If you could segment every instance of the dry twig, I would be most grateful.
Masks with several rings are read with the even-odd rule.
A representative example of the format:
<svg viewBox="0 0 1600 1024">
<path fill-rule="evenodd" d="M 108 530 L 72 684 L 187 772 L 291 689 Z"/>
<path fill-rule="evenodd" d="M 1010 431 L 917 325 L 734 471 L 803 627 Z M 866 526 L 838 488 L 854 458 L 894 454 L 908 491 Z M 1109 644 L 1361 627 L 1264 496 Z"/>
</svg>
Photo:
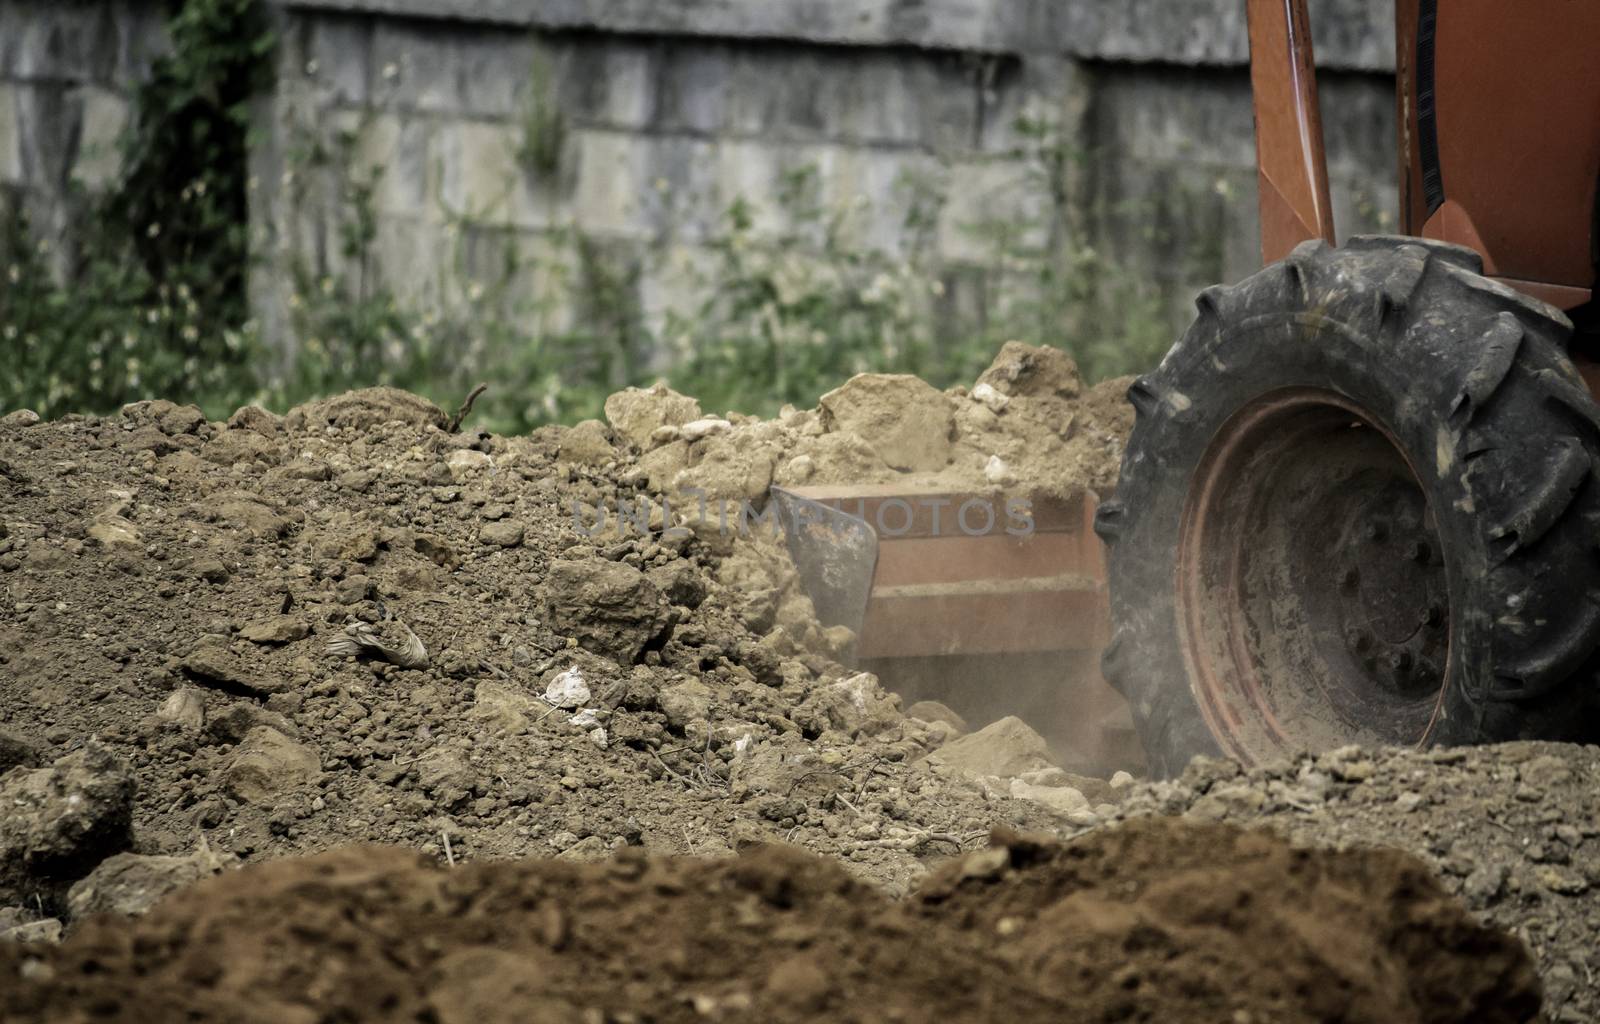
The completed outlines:
<svg viewBox="0 0 1600 1024">
<path fill-rule="evenodd" d="M 476 400 L 489 386 L 485 383 L 479 383 L 470 392 L 456 413 L 452 416 L 447 425 L 447 433 L 457 433 L 462 424 L 471 411 Z"/>
</svg>

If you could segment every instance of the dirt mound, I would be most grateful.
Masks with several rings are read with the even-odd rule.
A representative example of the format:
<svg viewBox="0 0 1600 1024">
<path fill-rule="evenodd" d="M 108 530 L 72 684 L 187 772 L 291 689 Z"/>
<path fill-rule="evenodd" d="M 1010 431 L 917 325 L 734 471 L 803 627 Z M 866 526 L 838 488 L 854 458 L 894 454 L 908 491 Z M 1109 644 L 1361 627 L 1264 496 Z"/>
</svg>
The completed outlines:
<svg viewBox="0 0 1600 1024">
<path fill-rule="evenodd" d="M 918 900 L 896 904 L 826 861 L 788 846 L 758 846 L 734 860 L 661 859 L 632 851 L 607 863 L 511 862 L 442 869 L 409 852 L 368 848 L 264 865 L 202 883 L 168 900 L 139 921 L 97 919 L 54 949 L 0 948 L 9 1020 L 57 1020 L 90 1008 L 104 1020 L 436 1020 L 440 1022 L 640 1020 L 888 1021 L 1143 1020 L 1476 1024 L 1530 1021 L 1538 1010 L 1538 987 L 1520 944 L 1474 925 L 1416 862 L 1396 853 L 1293 852 L 1280 840 L 1221 827 L 1158 822 L 1137 825 L 1065 846 L 1016 838 L 945 867 Z"/>
<path fill-rule="evenodd" d="M 393 389 L 367 389 L 277 415 L 248 406 L 223 423 L 167 401 L 135 403 L 116 416 L 0 424 L 0 588 L 0 765 L 51 766 L 95 738 L 137 781 L 117 843 L 67 851 L 50 870 L 0 866 L 0 905 L 62 908 L 64 892 L 110 854 L 251 861 L 357 842 L 397 843 L 467 859 L 553 854 L 594 858 L 624 845 L 709 855 L 775 836 L 844 859 L 852 871 L 904 893 L 935 859 L 972 847 L 995 825 L 1047 828 L 1062 818 L 1049 802 L 1016 798 L 924 761 L 953 730 L 906 717 L 875 679 L 834 661 L 850 638 L 820 627 L 791 567 L 730 550 L 702 531 L 666 530 L 650 458 L 673 445 L 716 494 L 764 494 L 783 445 L 803 435 L 816 474 L 854 472 L 851 459 L 882 460 L 863 438 L 825 430 L 818 411 L 734 426 L 659 388 L 624 392 L 607 405 L 618 428 L 594 422 L 512 438 L 442 431 L 437 407 Z M 619 498 L 652 499 L 647 531 L 594 530 L 589 514 Z M 924 387 L 919 398 L 945 405 L 957 399 Z"/>
<path fill-rule="evenodd" d="M 661 385 L 618 393 L 605 404 L 613 435 L 640 453 L 636 474 L 650 489 L 690 505 L 684 498 L 760 502 L 771 485 L 900 483 L 911 489 L 1072 497 L 1089 489 L 1105 495 L 1114 487 L 1133 412 L 1124 397 L 1130 380 L 1116 379 L 1085 390 L 1072 360 L 1058 350 L 1010 342 L 973 388 L 957 387 L 941 393 L 913 375 L 860 374 L 822 397 L 816 410 L 786 409 L 771 422 L 730 412 L 727 417 L 701 416 L 698 403 Z"/>
<path fill-rule="evenodd" d="M 1301 844 L 1347 848 L 1393 846 L 1414 854 L 1483 921 L 1522 937 L 1533 954 L 1545 987 L 1547 1019 L 1578 1024 L 1600 1020 L 1600 949 L 1593 940 L 1600 932 L 1600 748 L 1550 743 L 1514 743 L 1476 748 L 1429 751 L 1343 749 L 1246 770 L 1233 762 L 1197 760 L 1179 779 L 1132 786 L 1122 806 L 1122 816 L 1166 815 L 1273 828 Z"/>
</svg>

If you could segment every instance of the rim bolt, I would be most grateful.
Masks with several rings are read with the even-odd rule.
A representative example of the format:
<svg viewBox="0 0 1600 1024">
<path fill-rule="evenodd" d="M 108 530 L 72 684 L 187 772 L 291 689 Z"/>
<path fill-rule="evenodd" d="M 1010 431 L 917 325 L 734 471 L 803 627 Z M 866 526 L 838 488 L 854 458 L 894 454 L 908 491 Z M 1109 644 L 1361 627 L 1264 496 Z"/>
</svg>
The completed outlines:
<svg viewBox="0 0 1600 1024">
<path fill-rule="evenodd" d="M 1351 652 L 1359 655 L 1365 654 L 1371 649 L 1373 642 L 1372 637 L 1363 630 L 1351 630 L 1347 635 L 1347 645 Z"/>
<path fill-rule="evenodd" d="M 1389 660 L 1390 668 L 1399 673 L 1407 673 L 1412 669 L 1414 661 L 1411 651 L 1401 650 L 1391 654 Z"/>
<path fill-rule="evenodd" d="M 1432 681 L 1439 678 L 1439 671 L 1434 662 L 1427 658 L 1423 658 L 1418 661 L 1415 673 L 1418 679 L 1426 681 Z"/>
<path fill-rule="evenodd" d="M 1374 542 L 1381 542 L 1387 539 L 1388 533 L 1386 526 L 1380 522 L 1374 521 L 1368 523 L 1365 528 L 1365 535 L 1368 540 Z"/>
<path fill-rule="evenodd" d="M 1433 603 L 1428 606 L 1425 613 L 1425 622 L 1430 626 L 1436 627 L 1444 623 L 1445 613 L 1443 606 L 1437 603 Z"/>
<path fill-rule="evenodd" d="M 1425 541 L 1415 541 L 1408 548 L 1409 557 L 1414 561 L 1421 564 L 1426 564 L 1431 561 L 1432 552 L 1431 548 Z"/>
<path fill-rule="evenodd" d="M 1356 587 L 1359 582 L 1360 576 L 1358 570 L 1354 568 L 1346 568 L 1340 578 L 1340 582 L 1341 586 L 1347 589 L 1352 589 Z"/>
</svg>

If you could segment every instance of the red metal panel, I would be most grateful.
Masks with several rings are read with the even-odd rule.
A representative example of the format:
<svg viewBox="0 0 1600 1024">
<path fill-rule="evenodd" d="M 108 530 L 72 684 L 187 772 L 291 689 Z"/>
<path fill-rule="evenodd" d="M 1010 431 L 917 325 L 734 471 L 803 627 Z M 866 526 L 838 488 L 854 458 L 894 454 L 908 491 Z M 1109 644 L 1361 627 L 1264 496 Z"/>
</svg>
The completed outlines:
<svg viewBox="0 0 1600 1024">
<path fill-rule="evenodd" d="M 1498 0 L 1440 0 L 1432 58 L 1439 182 L 1443 203 L 1430 210 L 1422 195 L 1420 142 L 1408 144 L 1418 130 L 1415 65 L 1417 0 L 1402 0 L 1400 34 L 1402 137 L 1405 230 L 1474 247 L 1485 257 L 1486 272 L 1568 309 L 1587 301 L 1595 273 L 1590 250 L 1600 159 L 1600 3 L 1538 0 L 1513 4 Z"/>
<path fill-rule="evenodd" d="M 1306 0 L 1249 0 L 1248 11 L 1252 82 L 1255 112 L 1263 261 L 1272 262 L 1285 257 L 1298 243 L 1314 237 L 1334 241 L 1334 230 Z"/>
</svg>

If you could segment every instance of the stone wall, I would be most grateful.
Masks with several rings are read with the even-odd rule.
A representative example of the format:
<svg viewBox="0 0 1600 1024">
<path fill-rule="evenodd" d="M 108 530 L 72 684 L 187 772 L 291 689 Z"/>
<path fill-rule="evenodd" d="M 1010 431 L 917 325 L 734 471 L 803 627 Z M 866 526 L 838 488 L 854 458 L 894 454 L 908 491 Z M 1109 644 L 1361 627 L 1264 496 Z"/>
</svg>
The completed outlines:
<svg viewBox="0 0 1600 1024">
<path fill-rule="evenodd" d="M 981 312 L 996 253 L 971 230 L 977 222 L 1018 224 L 1033 235 L 1094 246 L 1128 274 L 1160 282 L 1176 324 L 1199 286 L 1244 275 L 1257 264 L 1252 132 L 1241 0 L 863 0 L 817 3 L 794 0 L 294 0 L 279 8 L 278 85 L 260 103 L 252 166 L 252 231 L 260 257 L 251 292 L 267 337 L 292 347 L 296 292 L 333 278 L 370 291 L 382 284 L 422 307 L 446 310 L 480 300 L 486 289 L 558 324 L 595 313 L 572 302 L 574 279 L 604 271 L 647 320 L 688 301 L 731 204 L 752 201 L 759 233 L 776 237 L 785 225 L 774 198 L 795 171 L 813 170 L 824 206 L 855 211 L 858 244 L 897 252 L 922 244 L 947 271 L 952 309 Z M 122 0 L 67 5 L 0 0 L 0 185 L 45 234 L 70 243 L 75 179 L 92 188 L 116 171 L 112 141 L 126 116 L 126 94 L 162 45 L 154 4 Z M 1314 5 L 1340 230 L 1378 228 L 1394 206 L 1390 3 L 1376 0 L 1328 0 Z M 1016 124 L 1024 112 L 1051 125 L 1055 143 L 1074 154 L 1059 182 L 1031 173 Z M 907 230 L 909 204 L 937 195 L 930 237 Z M 371 227 L 373 243 L 356 259 L 351 237 Z"/>
<path fill-rule="evenodd" d="M 58 266 L 65 265 L 80 234 L 92 228 L 83 222 L 84 192 L 104 187 L 114 179 L 119 165 L 119 139 L 129 114 L 128 96 L 167 44 L 159 2 L 70 3 L 48 0 L 0 0 L 0 223 L 22 211 Z"/>
</svg>

